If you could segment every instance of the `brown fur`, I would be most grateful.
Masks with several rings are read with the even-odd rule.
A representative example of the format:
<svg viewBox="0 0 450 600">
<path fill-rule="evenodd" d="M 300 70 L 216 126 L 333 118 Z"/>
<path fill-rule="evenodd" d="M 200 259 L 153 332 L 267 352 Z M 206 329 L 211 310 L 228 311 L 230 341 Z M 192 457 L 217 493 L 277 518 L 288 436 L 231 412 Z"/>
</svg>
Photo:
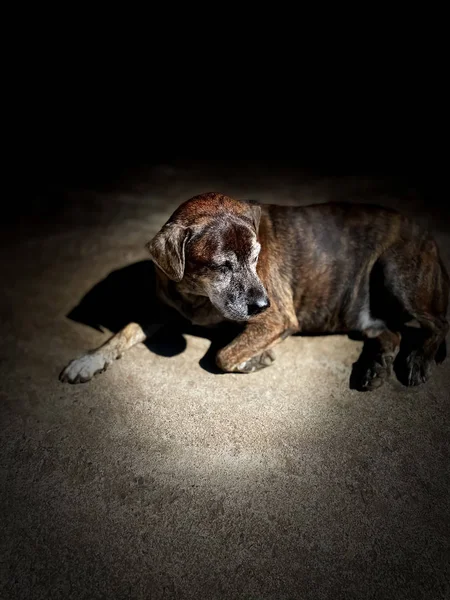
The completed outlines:
<svg viewBox="0 0 450 600">
<path fill-rule="evenodd" d="M 296 208 L 243 202 L 215 193 L 207 193 L 193 198 L 182 204 L 148 245 L 149 250 L 157 268 L 159 296 L 193 322 L 202 325 L 213 325 L 225 320 L 239 320 L 245 323 L 244 331 L 217 354 L 217 364 L 224 371 L 250 372 L 269 365 L 274 359 L 272 348 L 292 333 L 325 333 L 360 331 L 367 342 L 354 371 L 354 385 L 359 389 L 372 389 L 379 386 L 390 373 L 394 361 L 400 363 L 396 373 L 408 385 L 416 385 L 428 379 L 433 361 L 439 362 L 445 355 L 445 339 L 448 329 L 446 315 L 449 291 L 449 280 L 435 242 L 429 234 L 401 214 L 375 205 L 323 204 Z M 413 318 L 422 326 L 421 342 L 403 353 L 399 352 L 405 324 Z M 120 332 L 116 346 L 122 352 L 143 335 L 128 337 Z M 258 241 L 261 246 L 256 269 L 253 265 Z"/>
</svg>

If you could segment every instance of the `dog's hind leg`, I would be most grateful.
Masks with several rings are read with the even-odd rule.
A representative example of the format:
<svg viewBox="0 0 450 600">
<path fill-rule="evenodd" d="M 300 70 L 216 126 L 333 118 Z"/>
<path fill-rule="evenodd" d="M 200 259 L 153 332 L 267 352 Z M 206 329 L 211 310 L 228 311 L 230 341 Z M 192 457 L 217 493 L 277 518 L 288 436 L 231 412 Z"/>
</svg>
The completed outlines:
<svg viewBox="0 0 450 600">
<path fill-rule="evenodd" d="M 391 373 L 394 361 L 399 351 L 401 338 L 399 334 L 386 329 L 372 338 L 370 331 L 364 332 L 366 338 L 364 343 L 363 350 L 358 360 L 353 366 L 350 382 L 351 389 L 355 389 L 361 391 L 371 391 L 381 386 Z"/>
<path fill-rule="evenodd" d="M 401 359 L 397 369 L 397 374 L 400 381 L 406 385 L 411 386 L 415 386 L 427 381 L 431 373 L 432 367 L 434 362 L 439 363 L 445 359 L 446 353 L 446 345 L 445 338 L 449 330 L 448 322 L 442 317 L 420 311 L 413 311 L 413 315 L 419 323 L 424 332 L 423 341 L 419 346 L 412 349 L 403 356 L 403 352 L 399 358 Z"/>
<path fill-rule="evenodd" d="M 162 325 L 155 325 L 145 329 L 136 323 L 130 323 L 100 347 L 80 357 L 73 360 L 64 368 L 59 377 L 60 381 L 72 383 L 83 383 L 89 381 L 93 376 L 106 370 L 109 365 L 117 359 L 121 357 L 125 351 L 137 344 L 143 342 L 157 331 Z"/>
<path fill-rule="evenodd" d="M 401 304 L 410 317 L 416 320 L 420 326 L 418 342 L 409 348 L 405 337 L 395 366 L 398 379 L 406 385 L 413 386 L 423 383 L 429 378 L 434 363 L 443 362 L 446 352 L 445 338 L 449 330 L 447 314 L 449 291 L 449 279 L 445 268 L 440 258 L 436 243 L 430 237 L 425 237 L 414 255 L 408 257 L 408 261 L 393 249 L 387 253 L 383 266 L 386 285 Z"/>
</svg>

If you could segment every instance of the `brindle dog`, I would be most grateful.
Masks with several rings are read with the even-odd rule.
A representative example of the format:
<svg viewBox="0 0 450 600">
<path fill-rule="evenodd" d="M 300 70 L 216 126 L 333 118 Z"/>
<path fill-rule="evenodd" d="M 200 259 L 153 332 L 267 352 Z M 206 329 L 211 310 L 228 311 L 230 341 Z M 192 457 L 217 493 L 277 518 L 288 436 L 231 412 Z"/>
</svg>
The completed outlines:
<svg viewBox="0 0 450 600">
<path fill-rule="evenodd" d="M 365 340 L 363 351 L 354 371 L 354 388 L 368 391 L 381 385 L 389 374 L 399 351 L 406 322 L 415 320 L 421 327 L 420 343 L 406 352 L 399 371 L 407 385 L 416 385 L 428 380 L 433 362 L 442 362 L 446 355 L 446 336 L 449 326 L 446 318 L 450 281 L 431 235 L 399 213 L 379 206 L 332 203 L 298 207 L 267 205 L 233 199 L 217 193 L 207 193 L 194 197 L 181 205 L 147 246 L 156 267 L 159 297 L 195 324 L 209 326 L 225 321 L 236 321 L 244 324 L 242 332 L 216 355 L 217 365 L 225 372 L 253 372 L 273 363 L 273 347 L 292 333 L 360 332 Z M 73 383 L 84 382 L 103 370 L 126 350 L 154 333 L 155 327 L 144 330 L 132 322 L 98 349 L 71 362 L 61 373 L 61 380 Z"/>
</svg>

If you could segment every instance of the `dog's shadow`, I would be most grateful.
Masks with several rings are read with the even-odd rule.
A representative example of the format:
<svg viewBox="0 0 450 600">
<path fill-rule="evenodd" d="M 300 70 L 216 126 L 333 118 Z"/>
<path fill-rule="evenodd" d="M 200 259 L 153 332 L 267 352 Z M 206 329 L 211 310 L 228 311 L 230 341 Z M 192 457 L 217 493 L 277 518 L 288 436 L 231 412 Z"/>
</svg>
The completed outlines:
<svg viewBox="0 0 450 600">
<path fill-rule="evenodd" d="M 230 324 L 213 328 L 206 328 L 193 325 L 181 317 L 177 311 L 161 304 L 156 297 L 156 273 L 152 260 L 143 260 L 111 272 L 107 277 L 96 284 L 84 295 L 80 301 L 66 316 L 72 321 L 86 325 L 102 332 L 109 331 L 115 334 L 131 322 L 137 323 L 144 328 L 151 323 L 164 323 L 163 327 L 145 343 L 149 350 L 161 356 L 172 357 L 182 353 L 186 348 L 185 333 L 210 340 L 210 347 L 199 363 L 202 368 L 211 373 L 223 374 L 215 364 L 215 357 L 219 349 L 231 342 L 241 331 L 241 327 Z"/>
</svg>

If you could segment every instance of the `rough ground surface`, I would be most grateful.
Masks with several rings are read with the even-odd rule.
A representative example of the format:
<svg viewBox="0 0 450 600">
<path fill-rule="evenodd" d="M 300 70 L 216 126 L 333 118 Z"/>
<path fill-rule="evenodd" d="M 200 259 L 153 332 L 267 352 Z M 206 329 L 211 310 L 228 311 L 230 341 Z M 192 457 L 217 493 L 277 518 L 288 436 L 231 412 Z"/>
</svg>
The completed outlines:
<svg viewBox="0 0 450 600">
<path fill-rule="evenodd" d="M 169 165 L 155 168 L 136 181 L 115 190 L 73 190 L 64 210 L 46 212 L 46 198 L 37 199 L 36 212 L 43 212 L 42 225 L 31 227 L 26 218 L 3 234 L 0 359 L 1 473 L 0 597 L 7 599 L 74 599 L 177 598 L 442 600 L 450 598 L 450 456 L 450 360 L 437 369 L 428 385 L 410 390 L 393 380 L 370 395 L 349 390 L 349 373 L 362 345 L 345 337 L 290 338 L 277 349 L 277 360 L 270 368 L 251 375 L 218 375 L 201 365 L 210 343 L 208 337 L 186 335 L 166 351 L 153 352 L 141 344 L 90 383 L 73 386 L 58 382 L 58 373 L 69 360 L 106 340 L 108 334 L 65 317 L 84 295 L 109 273 L 147 258 L 143 247 L 179 203 L 197 193 L 211 190 L 278 203 L 316 203 L 339 195 L 364 202 L 379 192 L 378 200 L 415 215 L 433 228 L 447 266 L 450 262 L 449 217 L 412 192 L 368 180 L 302 180 L 302 176 L 211 171 L 201 167 Z M 116 307 L 113 293 L 105 300 L 109 310 Z"/>
</svg>

